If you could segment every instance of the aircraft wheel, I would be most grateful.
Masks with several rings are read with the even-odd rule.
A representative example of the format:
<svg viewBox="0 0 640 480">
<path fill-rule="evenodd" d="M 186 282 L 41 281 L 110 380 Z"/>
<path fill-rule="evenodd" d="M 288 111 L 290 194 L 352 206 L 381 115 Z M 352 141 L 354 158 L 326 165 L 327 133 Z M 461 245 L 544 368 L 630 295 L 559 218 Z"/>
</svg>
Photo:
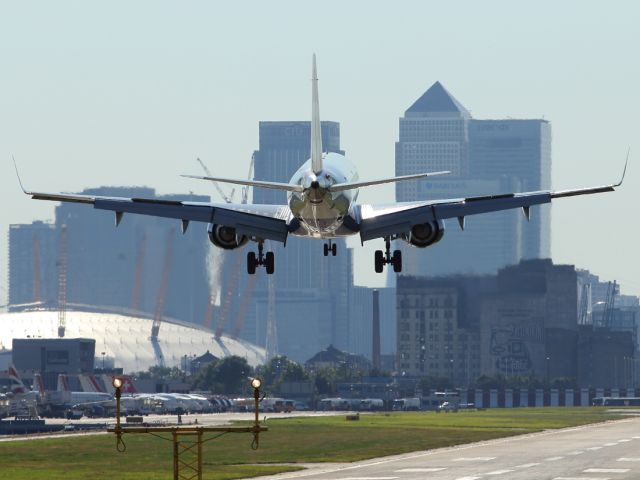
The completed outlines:
<svg viewBox="0 0 640 480">
<path fill-rule="evenodd" d="M 328 244 L 325 243 L 323 246 L 323 250 L 324 256 L 328 256 L 329 250 Z"/>
<path fill-rule="evenodd" d="M 377 273 L 381 273 L 383 272 L 384 264 L 384 259 L 383 252 L 380 250 L 376 250 L 375 253 L 374 258 L 375 272 Z"/>
<path fill-rule="evenodd" d="M 402 254 L 401 250 L 395 250 L 392 259 L 394 272 L 398 273 L 402 271 Z"/>
<path fill-rule="evenodd" d="M 331 247 L 332 256 L 336 256 L 337 254 L 337 246 L 334 242 Z"/>
<path fill-rule="evenodd" d="M 265 260 L 266 272 L 270 275 L 274 273 L 274 253 L 272 252 L 267 252 L 265 256 Z"/>
<path fill-rule="evenodd" d="M 256 270 L 257 261 L 256 260 L 256 256 L 255 252 L 248 252 L 247 257 L 247 270 L 248 274 L 252 275 L 255 274 Z"/>
</svg>

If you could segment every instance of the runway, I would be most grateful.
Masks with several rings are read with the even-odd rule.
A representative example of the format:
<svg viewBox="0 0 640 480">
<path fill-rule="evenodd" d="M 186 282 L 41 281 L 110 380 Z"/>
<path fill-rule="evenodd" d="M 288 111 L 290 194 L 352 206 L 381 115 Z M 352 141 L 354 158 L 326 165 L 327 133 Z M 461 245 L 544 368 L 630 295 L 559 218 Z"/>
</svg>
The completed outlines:
<svg viewBox="0 0 640 480">
<path fill-rule="evenodd" d="M 317 480 L 415 480 L 419 479 L 442 480 L 640 480 L 640 417 L 588 426 L 549 431 L 444 449 L 419 452 L 346 464 L 322 464 L 306 465 L 309 470 L 260 478 L 272 480 L 294 479 Z"/>
</svg>

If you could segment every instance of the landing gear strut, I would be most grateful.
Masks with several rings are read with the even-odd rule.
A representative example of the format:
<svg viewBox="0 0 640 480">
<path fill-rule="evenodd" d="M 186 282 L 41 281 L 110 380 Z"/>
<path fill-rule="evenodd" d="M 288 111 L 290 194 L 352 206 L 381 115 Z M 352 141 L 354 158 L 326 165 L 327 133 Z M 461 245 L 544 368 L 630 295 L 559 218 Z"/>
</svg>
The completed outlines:
<svg viewBox="0 0 640 480">
<path fill-rule="evenodd" d="M 326 243 L 324 245 L 324 256 L 328 256 L 330 251 L 332 255 L 332 256 L 336 256 L 337 252 L 337 245 L 333 243 L 331 239 Z"/>
<path fill-rule="evenodd" d="M 260 241 L 258 244 L 258 255 L 254 252 L 248 252 L 247 257 L 247 272 L 252 275 L 255 274 L 257 266 L 265 266 L 267 274 L 274 274 L 274 252 L 263 252 L 264 242 Z"/>
<path fill-rule="evenodd" d="M 385 244 L 386 248 L 385 252 L 378 250 L 375 251 L 374 262 L 376 273 L 383 273 L 384 265 L 392 263 L 394 272 L 398 273 L 402 271 L 402 252 L 399 250 L 394 250 L 392 256 L 390 249 L 390 237 L 385 237 Z"/>
</svg>

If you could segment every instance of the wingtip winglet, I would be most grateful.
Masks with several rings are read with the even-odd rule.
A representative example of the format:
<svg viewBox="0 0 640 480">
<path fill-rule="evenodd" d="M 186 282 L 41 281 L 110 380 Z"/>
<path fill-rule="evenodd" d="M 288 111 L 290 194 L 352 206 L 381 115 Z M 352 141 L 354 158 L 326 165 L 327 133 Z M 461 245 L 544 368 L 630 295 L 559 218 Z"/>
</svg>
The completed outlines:
<svg viewBox="0 0 640 480">
<path fill-rule="evenodd" d="M 614 185 L 617 187 L 621 186 L 623 182 L 625 177 L 629 159 L 630 151 L 630 147 L 628 147 L 625 163 L 625 164 L 622 175 L 620 181 L 616 184 Z"/>
<path fill-rule="evenodd" d="M 12 154 L 12 159 L 14 166 L 14 167 L 16 174 L 20 187 L 24 194 L 30 194 L 24 187 L 20 177 L 16 161 L 15 162 L 15 158 Z"/>
</svg>

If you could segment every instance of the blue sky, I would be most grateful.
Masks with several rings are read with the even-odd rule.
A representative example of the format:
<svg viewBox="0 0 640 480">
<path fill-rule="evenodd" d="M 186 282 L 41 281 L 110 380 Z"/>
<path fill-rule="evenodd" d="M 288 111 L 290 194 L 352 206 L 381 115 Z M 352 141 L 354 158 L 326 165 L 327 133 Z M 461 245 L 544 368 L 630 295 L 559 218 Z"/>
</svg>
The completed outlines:
<svg viewBox="0 0 640 480">
<path fill-rule="evenodd" d="M 556 263 L 571 263 L 622 283 L 623 292 L 640 294 L 637 247 L 640 231 L 635 210 L 640 193 L 638 126 L 640 71 L 638 59 L 640 7 L 639 2 L 541 1 L 376 2 L 331 0 L 322 2 L 280 1 L 268 2 L 66 1 L 0 2 L 0 160 L 0 231 L 6 232 L 9 224 L 53 218 L 53 204 L 28 200 L 19 191 L 9 156 L 16 155 L 27 187 L 38 190 L 77 191 L 94 185 L 149 185 L 164 193 L 193 192 L 212 194 L 210 186 L 178 177 L 180 173 L 200 172 L 194 158 L 200 155 L 217 175 L 244 177 L 252 151 L 258 147 L 258 120 L 304 120 L 310 117 L 310 61 L 313 51 L 318 55 L 322 119 L 340 121 L 342 145 L 364 178 L 393 174 L 399 116 L 437 79 L 477 118 L 546 118 L 553 123 L 553 182 L 555 189 L 615 182 L 620 175 L 628 145 L 631 149 L 631 163 L 624 188 L 615 194 L 558 201 L 552 208 L 552 254 Z M 356 281 L 377 286 L 384 280 L 370 273 L 375 242 L 356 252 Z M 392 186 L 363 190 L 361 202 L 392 202 Z M 6 234 L 0 233 L 0 305 L 6 290 Z"/>
</svg>

